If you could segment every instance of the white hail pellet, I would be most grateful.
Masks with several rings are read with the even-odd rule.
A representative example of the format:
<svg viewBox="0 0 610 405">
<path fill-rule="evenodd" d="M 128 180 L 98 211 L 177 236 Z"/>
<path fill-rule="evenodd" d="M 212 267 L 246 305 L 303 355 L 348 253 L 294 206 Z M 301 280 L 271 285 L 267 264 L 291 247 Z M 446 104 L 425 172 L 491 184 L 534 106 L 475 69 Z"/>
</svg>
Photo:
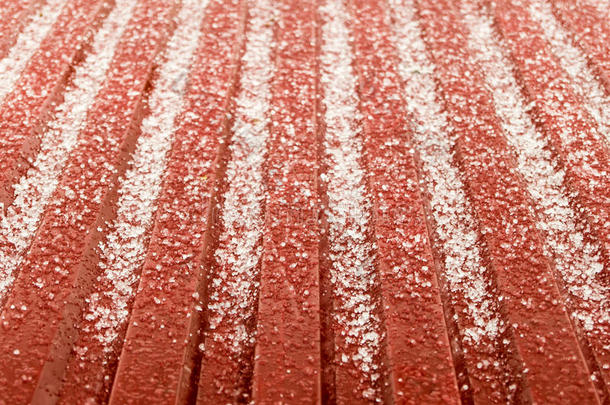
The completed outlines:
<svg viewBox="0 0 610 405">
<path fill-rule="evenodd" d="M 101 252 L 99 266 L 103 269 L 101 285 L 111 289 L 100 292 L 111 300 L 99 301 L 100 293 L 90 295 L 90 303 L 86 318 L 95 322 L 96 332 L 95 338 L 103 344 L 105 350 L 109 351 L 118 334 L 120 327 L 126 322 L 129 312 L 127 305 L 135 292 L 134 287 L 137 282 L 136 270 L 143 264 L 150 229 L 167 162 L 167 158 L 177 126 L 175 120 L 182 109 L 189 71 L 201 34 L 201 24 L 208 1 L 185 0 L 177 17 L 177 27 L 169 42 L 165 51 L 158 59 L 163 62 L 153 83 L 148 102 L 150 113 L 141 123 L 141 132 L 129 169 L 121 181 L 118 192 L 117 217 L 109 227 L 108 233 L 99 246 Z"/>
<path fill-rule="evenodd" d="M 66 0 L 48 0 L 44 6 L 38 11 L 34 12 L 23 30 L 18 36 L 16 42 L 10 50 L 6 57 L 0 60 L 0 103 L 4 99 L 6 95 L 12 91 L 16 82 L 20 76 L 27 63 L 38 49 L 43 40 L 50 30 L 61 11 Z"/>
<path fill-rule="evenodd" d="M 576 93 L 583 101 L 586 109 L 596 122 L 598 131 L 602 134 L 606 142 L 610 146 L 610 98 L 605 93 L 601 83 L 597 79 L 589 67 L 586 56 L 577 46 L 573 45 L 569 35 L 557 20 L 552 12 L 550 3 L 543 1 L 534 1 L 530 3 L 529 10 L 534 19 L 538 21 L 551 48 L 552 52 L 556 55 L 561 66 L 570 76 L 572 86 Z"/>
<path fill-rule="evenodd" d="M 239 93 L 236 99 L 235 121 L 232 128 L 231 159 L 228 164 L 226 174 L 228 185 L 221 211 L 222 232 L 219 237 L 219 244 L 215 254 L 215 268 L 211 271 L 212 276 L 208 306 L 210 328 L 207 335 L 237 356 L 253 343 L 253 336 L 246 330 L 246 322 L 253 316 L 258 290 L 258 272 L 262 251 L 261 240 L 264 227 L 263 206 L 265 200 L 264 167 L 267 141 L 269 137 L 270 83 L 274 73 L 272 54 L 274 46 L 273 21 L 277 13 L 270 0 L 250 1 L 250 20 L 246 40 L 246 50 L 243 57 Z M 215 331 L 222 328 L 222 333 Z"/>
<path fill-rule="evenodd" d="M 528 114 L 525 101 L 514 76 L 512 64 L 500 42 L 499 36 L 494 32 L 492 18 L 474 9 L 469 2 L 464 2 L 462 12 L 469 28 L 469 44 L 491 90 L 496 110 L 508 141 L 516 150 L 518 168 L 533 199 L 537 213 L 537 227 L 543 232 L 545 253 L 555 260 L 555 264 L 571 296 L 570 302 L 575 310 L 572 315 L 578 318 L 587 332 L 610 337 L 610 331 L 603 329 L 604 325 L 610 325 L 610 290 L 597 280 L 604 268 L 599 254 L 599 247 L 586 242 L 583 233 L 587 226 L 581 223 L 569 203 L 568 197 L 562 188 L 564 172 L 556 169 L 549 150 L 542 136 L 537 130 Z"/>
<path fill-rule="evenodd" d="M 61 172 L 68 158 L 70 152 L 76 145 L 79 133 L 97 93 L 101 86 L 124 28 L 130 17 L 137 0 L 118 0 L 116 6 L 108 16 L 94 38 L 91 51 L 81 64 L 76 65 L 72 82 L 66 90 L 63 103 L 58 106 L 56 115 L 43 135 L 40 150 L 32 166 L 15 186 L 15 199 L 0 222 L 0 303 L 15 279 L 14 272 L 23 259 L 23 255 L 34 237 L 40 219 L 58 183 Z M 65 194 L 70 198 L 69 189 Z"/>
<path fill-rule="evenodd" d="M 475 345 L 482 341 L 494 342 L 502 330 L 495 294 L 488 282 L 487 270 L 482 262 L 481 252 L 477 242 L 477 224 L 457 167 L 452 164 L 453 158 L 451 132 L 447 116 L 437 99 L 435 91 L 434 68 L 427 55 L 421 29 L 414 13 L 414 7 L 411 0 L 390 0 L 395 21 L 393 28 L 400 59 L 399 71 L 404 81 L 407 106 L 414 117 L 414 145 L 418 151 L 422 162 L 422 174 L 430 200 L 431 212 L 440 244 L 440 248 L 445 258 L 443 275 L 453 295 L 462 295 L 467 305 L 464 311 L 459 313 L 471 327 L 462 331 L 464 344 Z M 491 350 L 497 350 L 498 345 L 489 344 Z"/>
<path fill-rule="evenodd" d="M 361 136 L 360 114 L 358 110 L 357 80 L 352 68 L 353 59 L 348 30 L 346 24 L 349 17 L 341 0 L 328 0 L 320 10 L 323 21 L 321 29 L 322 42 L 320 55 L 321 67 L 321 80 L 326 129 L 324 144 L 324 159 L 328 169 L 324 178 L 327 186 L 328 206 L 327 210 L 329 253 L 331 264 L 330 272 L 333 289 L 334 305 L 333 314 L 334 320 L 346 334 L 345 339 L 348 347 L 356 345 L 359 353 L 346 356 L 341 347 L 335 347 L 338 364 L 350 362 L 361 371 L 363 397 L 370 400 L 381 398 L 377 381 L 380 375 L 378 360 L 380 354 L 381 328 L 377 303 L 371 292 L 378 283 L 375 268 L 375 247 L 367 235 L 371 224 L 371 196 L 366 194 L 366 175 L 360 163 L 363 148 Z"/>
</svg>

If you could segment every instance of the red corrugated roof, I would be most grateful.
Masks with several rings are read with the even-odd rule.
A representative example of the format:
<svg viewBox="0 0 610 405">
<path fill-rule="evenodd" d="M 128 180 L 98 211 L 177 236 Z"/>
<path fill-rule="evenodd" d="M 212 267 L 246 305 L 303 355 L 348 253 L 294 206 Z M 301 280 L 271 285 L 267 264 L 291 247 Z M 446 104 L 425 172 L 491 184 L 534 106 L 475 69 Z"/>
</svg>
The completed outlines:
<svg viewBox="0 0 610 405">
<path fill-rule="evenodd" d="M 415 403 L 605 403 L 610 400 L 610 148 L 610 3 L 606 0 L 45 0 L 7 0 L 0 13 L 0 324 L 0 403 Z"/>
</svg>

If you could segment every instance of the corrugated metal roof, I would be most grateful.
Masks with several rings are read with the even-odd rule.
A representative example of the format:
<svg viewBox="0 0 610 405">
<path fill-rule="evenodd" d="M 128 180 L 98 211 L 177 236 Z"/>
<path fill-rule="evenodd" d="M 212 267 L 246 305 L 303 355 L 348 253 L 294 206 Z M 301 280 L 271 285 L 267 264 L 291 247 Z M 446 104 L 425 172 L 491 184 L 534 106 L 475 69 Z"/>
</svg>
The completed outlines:
<svg viewBox="0 0 610 405">
<path fill-rule="evenodd" d="M 604 403 L 610 400 L 610 146 L 610 2 L 601 0 L 8 0 L 0 11 L 0 307 L 0 403 L 417 403 Z"/>
</svg>

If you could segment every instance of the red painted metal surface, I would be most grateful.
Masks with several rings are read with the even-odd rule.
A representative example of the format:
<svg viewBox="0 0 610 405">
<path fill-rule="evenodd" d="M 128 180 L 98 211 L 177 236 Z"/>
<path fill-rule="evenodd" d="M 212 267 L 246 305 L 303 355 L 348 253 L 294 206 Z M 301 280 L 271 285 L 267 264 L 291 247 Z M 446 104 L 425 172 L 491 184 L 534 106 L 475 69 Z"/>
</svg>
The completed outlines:
<svg viewBox="0 0 610 405">
<path fill-rule="evenodd" d="M 93 34 L 112 5 L 112 1 L 102 1 L 76 0 L 71 2 L 63 9 L 52 30 L 47 36 L 20 76 L 12 91 L 6 95 L 0 107 L 0 130 L 3 135 L 0 141 L 0 148 L 3 158 L 0 163 L 0 202 L 4 208 L 13 201 L 13 185 L 28 167 L 28 162 L 36 155 L 40 142 L 39 135 L 48 119 L 50 110 L 54 102 L 61 99 L 71 65 L 82 56 L 82 51 L 92 38 Z"/>
<path fill-rule="evenodd" d="M 43 403 L 445 403 L 607 403 L 610 384 L 610 253 L 610 183 L 606 124 L 600 121 L 610 103 L 607 0 L 510 0 L 494 2 L 483 0 L 306 0 L 124 0 L 8 1 L 0 11 L 0 95 L 0 250 L 0 404 Z M 576 52 L 580 60 L 572 66 L 567 58 Z M 58 4 L 50 15 L 36 13 Z M 30 22 L 44 21 L 37 31 Z M 586 76 L 586 87 L 574 80 Z"/>
</svg>

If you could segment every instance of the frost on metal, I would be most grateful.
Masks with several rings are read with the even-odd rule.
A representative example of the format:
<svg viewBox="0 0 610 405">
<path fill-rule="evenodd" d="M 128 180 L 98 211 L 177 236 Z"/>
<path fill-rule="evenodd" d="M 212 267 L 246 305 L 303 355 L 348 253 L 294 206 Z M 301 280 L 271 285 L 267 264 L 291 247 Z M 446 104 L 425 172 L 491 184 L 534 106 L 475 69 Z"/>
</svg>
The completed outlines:
<svg viewBox="0 0 610 405">
<path fill-rule="evenodd" d="M 607 22 L 610 18 L 610 0 L 586 0 L 585 3 L 586 3 L 593 7 L 601 16 L 605 16 Z"/>
<path fill-rule="evenodd" d="M 40 150 L 30 168 L 15 186 L 15 199 L 0 222 L 0 303 L 4 300 L 5 295 L 15 279 L 15 272 L 34 236 L 41 217 L 58 184 L 61 172 L 65 165 L 71 150 L 76 146 L 79 132 L 84 124 L 89 107 L 93 104 L 97 93 L 102 86 L 116 47 L 133 10 L 136 0 L 118 0 L 116 6 L 108 16 L 94 38 L 91 50 L 84 61 L 75 67 L 74 74 L 65 92 L 63 102 L 56 107 L 54 116 L 43 135 Z M 72 191 L 66 190 L 67 198 L 79 198 Z M 39 288 L 44 288 L 41 279 L 35 286 Z"/>
<path fill-rule="evenodd" d="M 366 189 L 366 173 L 360 164 L 363 149 L 360 116 L 358 109 L 357 80 L 352 68 L 353 58 L 347 26 L 348 16 L 341 0 L 328 0 L 320 10 L 323 21 L 321 28 L 322 41 L 320 55 L 325 128 L 324 147 L 324 158 L 328 171 L 322 175 L 322 180 L 326 183 L 328 200 L 327 217 L 331 283 L 333 287 L 333 317 L 337 331 L 344 331 L 344 347 L 335 345 L 335 361 L 340 369 L 344 363 L 349 363 L 359 370 L 358 378 L 361 385 L 353 388 L 362 391 L 362 396 L 369 400 L 380 399 L 380 362 L 381 323 L 378 314 L 379 302 L 373 294 L 374 286 L 378 284 L 375 267 L 375 247 L 370 235 L 372 200 Z"/>
<path fill-rule="evenodd" d="M 599 253 L 601 248 L 597 241 L 589 241 L 585 236 L 589 229 L 570 205 L 569 196 L 563 188 L 565 172 L 557 168 L 547 144 L 534 125 L 529 114 L 530 108 L 525 101 L 513 73 L 514 69 L 501 40 L 494 31 L 491 17 L 474 9 L 467 3 L 462 10 L 469 29 L 469 43 L 476 61 L 481 66 L 488 86 L 491 90 L 495 107 L 508 141 L 516 151 L 518 167 L 534 203 L 538 229 L 544 234 L 543 245 L 546 253 L 555 265 L 568 292 L 568 305 L 572 310 L 572 316 L 577 319 L 585 330 L 593 336 L 610 338 L 610 290 L 600 279 L 604 267 Z"/>
<path fill-rule="evenodd" d="M 16 42 L 10 50 L 7 56 L 0 61 L 0 102 L 4 99 L 6 95 L 12 91 L 15 84 L 27 63 L 38 49 L 40 44 L 51 29 L 55 21 L 59 15 L 66 0 L 49 0 L 41 9 L 32 15 L 24 29 L 17 38 Z"/>
<path fill-rule="evenodd" d="M 152 219 L 156 208 L 155 202 L 160 191 L 168 156 L 176 126 L 176 118 L 182 109 L 188 74 L 198 43 L 205 5 L 196 0 L 189 0 L 184 2 L 176 19 L 178 25 L 164 52 L 158 59 L 161 64 L 148 103 L 150 114 L 142 121 L 140 134 L 130 168 L 120 182 L 118 194 L 117 218 L 108 226 L 106 238 L 99 244 L 100 256 L 99 266 L 103 270 L 100 289 L 89 297 L 89 308 L 85 316 L 90 321 L 95 322 L 96 333 L 95 338 L 103 344 L 106 352 L 111 351 L 120 329 L 127 322 L 129 313 L 128 304 L 134 296 L 138 278 L 138 271 L 145 258 L 145 251 L 150 235 Z M 101 302 L 101 295 L 107 298 Z"/>
<path fill-rule="evenodd" d="M 249 366 L 250 359 L 244 356 L 254 348 L 255 334 L 251 321 L 254 317 L 259 288 L 259 275 L 264 223 L 264 203 L 265 199 L 264 166 L 269 135 L 270 82 L 274 72 L 272 54 L 274 46 L 273 35 L 273 22 L 277 12 L 269 0 L 251 2 L 249 27 L 246 36 L 246 49 L 242 59 L 240 86 L 235 102 L 233 133 L 230 149 L 231 157 L 226 170 L 227 188 L 221 210 L 220 222 L 222 231 L 219 236 L 210 278 L 208 307 L 209 327 L 205 337 L 214 341 L 212 356 L 231 356 L 240 366 L 242 374 Z M 249 394 L 245 392 L 236 392 L 236 397 Z M 237 379 L 238 375 L 226 377 Z"/>
<path fill-rule="evenodd" d="M 450 299 L 453 304 L 461 303 L 462 310 L 455 313 L 465 352 L 477 352 L 477 369 L 471 373 L 484 373 L 491 368 L 503 374 L 507 365 L 503 363 L 501 334 L 505 327 L 499 313 L 498 294 L 490 283 L 490 273 L 484 264 L 477 234 L 478 223 L 473 215 L 473 209 L 465 193 L 465 187 L 454 159 L 453 147 L 455 142 L 447 115 L 439 101 L 435 88 L 434 67 L 427 55 L 420 25 L 414 14 L 413 4 L 408 0 L 390 0 L 395 21 L 394 33 L 400 58 L 399 71 L 405 84 L 405 99 L 409 110 L 413 115 L 414 125 L 413 142 L 422 163 L 422 181 L 429 201 L 437 244 L 443 258 L 441 277 L 448 286 Z"/>
<path fill-rule="evenodd" d="M 595 121 L 598 131 L 610 146 L 610 98 L 604 91 L 602 85 L 591 70 L 586 57 L 579 48 L 573 45 L 569 35 L 553 15 L 550 4 L 544 1 L 535 1 L 530 3 L 529 10 L 533 18 L 540 24 L 545 38 L 551 46 L 552 52 L 556 55 L 561 66 L 569 75 L 572 87 L 576 93 L 583 101 L 585 108 Z"/>
</svg>

